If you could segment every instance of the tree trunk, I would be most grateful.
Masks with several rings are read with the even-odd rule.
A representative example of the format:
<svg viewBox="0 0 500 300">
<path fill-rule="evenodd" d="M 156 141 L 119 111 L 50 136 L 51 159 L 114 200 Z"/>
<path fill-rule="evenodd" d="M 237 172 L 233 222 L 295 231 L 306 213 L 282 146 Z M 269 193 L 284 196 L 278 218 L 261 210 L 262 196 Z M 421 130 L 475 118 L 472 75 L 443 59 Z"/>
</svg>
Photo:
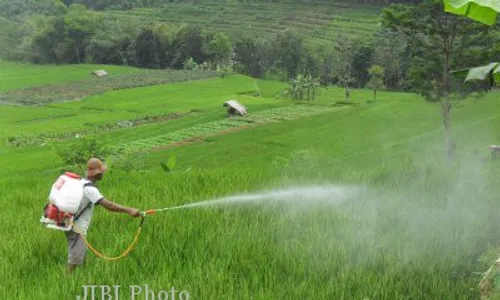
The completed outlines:
<svg viewBox="0 0 500 300">
<path fill-rule="evenodd" d="M 376 89 L 373 90 L 374 94 L 374 101 L 376 101 Z"/>
<path fill-rule="evenodd" d="M 453 144 L 451 136 L 451 107 L 450 94 L 451 90 L 450 69 L 450 65 L 451 47 L 445 47 L 445 59 L 444 63 L 443 84 L 443 97 L 441 100 L 443 116 L 443 122 L 445 134 L 445 142 L 446 154 L 448 159 L 453 159 Z"/>
<path fill-rule="evenodd" d="M 80 44 L 78 41 L 76 44 L 76 52 L 77 60 L 77 64 L 80 64 Z"/>
<path fill-rule="evenodd" d="M 442 107 L 443 116 L 444 134 L 445 142 L 446 154 L 448 159 L 452 159 L 453 157 L 453 145 L 451 135 L 451 103 L 448 95 L 441 101 Z"/>
</svg>

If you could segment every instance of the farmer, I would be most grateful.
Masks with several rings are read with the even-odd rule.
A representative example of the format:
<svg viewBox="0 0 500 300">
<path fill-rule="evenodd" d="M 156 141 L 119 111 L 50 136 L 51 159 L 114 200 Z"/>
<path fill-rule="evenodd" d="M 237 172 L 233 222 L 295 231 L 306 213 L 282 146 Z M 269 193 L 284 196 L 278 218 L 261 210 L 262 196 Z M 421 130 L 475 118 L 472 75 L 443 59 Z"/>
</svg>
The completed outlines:
<svg viewBox="0 0 500 300">
<path fill-rule="evenodd" d="M 111 212 L 127 213 L 134 217 L 141 217 L 139 210 L 132 208 L 122 206 L 108 200 L 103 196 L 95 185 L 97 181 L 102 180 L 104 172 L 107 170 L 107 166 L 98 158 L 90 158 L 87 163 L 87 168 L 83 193 L 84 195 L 74 222 L 74 228 L 70 231 L 65 232 L 68 243 L 68 265 L 67 272 L 72 273 L 76 266 L 82 264 L 84 260 L 87 247 L 79 233 L 86 235 L 93 213 L 94 206 L 100 204 Z"/>
</svg>

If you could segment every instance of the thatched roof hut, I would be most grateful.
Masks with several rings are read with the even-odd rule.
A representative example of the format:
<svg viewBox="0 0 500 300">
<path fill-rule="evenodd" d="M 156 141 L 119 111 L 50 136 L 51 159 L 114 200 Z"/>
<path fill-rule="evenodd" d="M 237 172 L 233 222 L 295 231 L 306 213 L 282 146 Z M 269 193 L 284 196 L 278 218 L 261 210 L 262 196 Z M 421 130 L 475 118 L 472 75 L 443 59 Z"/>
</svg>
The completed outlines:
<svg viewBox="0 0 500 300">
<path fill-rule="evenodd" d="M 233 115 L 238 114 L 242 116 L 245 114 L 247 114 L 247 111 L 246 107 L 242 105 L 242 104 L 235 100 L 230 100 L 225 102 L 224 101 L 223 107 L 228 107 L 228 114 Z"/>
<path fill-rule="evenodd" d="M 97 77 L 103 77 L 109 74 L 104 70 L 96 70 L 92 72 L 91 75 Z"/>
</svg>

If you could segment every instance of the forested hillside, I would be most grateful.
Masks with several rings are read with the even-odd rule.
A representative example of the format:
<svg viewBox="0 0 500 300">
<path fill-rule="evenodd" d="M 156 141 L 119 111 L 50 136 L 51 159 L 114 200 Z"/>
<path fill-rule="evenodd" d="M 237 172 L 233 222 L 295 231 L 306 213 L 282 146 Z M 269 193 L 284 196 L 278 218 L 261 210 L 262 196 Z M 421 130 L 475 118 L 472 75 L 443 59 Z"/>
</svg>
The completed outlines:
<svg viewBox="0 0 500 300">
<path fill-rule="evenodd" d="M 2 58 L 6 59 L 39 63 L 90 63 L 123 65 L 159 69 L 195 69 L 199 68 L 237 72 L 255 77 L 287 81 L 300 75 L 310 75 L 324 85 L 346 86 L 346 98 L 350 87 L 361 87 L 396 90 L 421 91 L 431 97 L 442 77 L 445 59 L 451 69 L 460 69 L 500 59 L 499 37 L 497 27 L 487 27 L 443 11 L 441 1 L 434 0 L 416 1 L 362 1 L 337 0 L 333 1 L 150 1 L 142 0 L 116 1 L 24 0 L 10 1 L 0 0 L 1 22 L 9 25 L 0 38 Z"/>
<path fill-rule="evenodd" d="M 82 4 L 93 9 L 128 9 L 140 7 L 163 7 L 167 5 L 180 3 L 198 5 L 206 3 L 206 1 L 196 0 L 61 0 L 61 2 L 68 6 L 72 4 Z M 212 3 L 233 4 L 250 4 L 254 3 L 261 4 L 304 4 L 309 5 L 314 4 L 318 5 L 341 4 L 385 5 L 396 3 L 414 4 L 420 2 L 419 0 L 317 0 L 253 0 L 211 0 Z M 21 13 L 26 10 L 41 9 L 51 6 L 54 0 L 0 0 L 0 11 L 4 13 L 11 12 Z"/>
</svg>

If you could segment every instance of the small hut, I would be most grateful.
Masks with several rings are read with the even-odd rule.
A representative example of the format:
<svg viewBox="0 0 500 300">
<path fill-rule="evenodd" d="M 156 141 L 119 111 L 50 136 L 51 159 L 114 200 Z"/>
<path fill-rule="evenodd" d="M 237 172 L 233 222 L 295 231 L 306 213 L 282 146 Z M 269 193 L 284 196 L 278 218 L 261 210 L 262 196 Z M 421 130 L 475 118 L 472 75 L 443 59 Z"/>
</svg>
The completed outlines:
<svg viewBox="0 0 500 300">
<path fill-rule="evenodd" d="M 95 77 L 100 77 L 98 78 L 106 76 L 109 74 L 104 70 L 96 70 L 92 72 L 91 75 Z"/>
<path fill-rule="evenodd" d="M 489 147 L 491 154 L 492 159 L 496 159 L 497 158 L 499 153 L 500 153 L 500 145 L 490 145 Z"/>
<path fill-rule="evenodd" d="M 228 109 L 227 111 L 229 115 L 235 115 L 237 114 L 242 116 L 245 114 L 247 114 L 247 110 L 246 107 L 245 107 L 237 101 L 235 100 L 230 100 L 225 102 L 224 101 L 223 107 L 228 107 Z"/>
</svg>

